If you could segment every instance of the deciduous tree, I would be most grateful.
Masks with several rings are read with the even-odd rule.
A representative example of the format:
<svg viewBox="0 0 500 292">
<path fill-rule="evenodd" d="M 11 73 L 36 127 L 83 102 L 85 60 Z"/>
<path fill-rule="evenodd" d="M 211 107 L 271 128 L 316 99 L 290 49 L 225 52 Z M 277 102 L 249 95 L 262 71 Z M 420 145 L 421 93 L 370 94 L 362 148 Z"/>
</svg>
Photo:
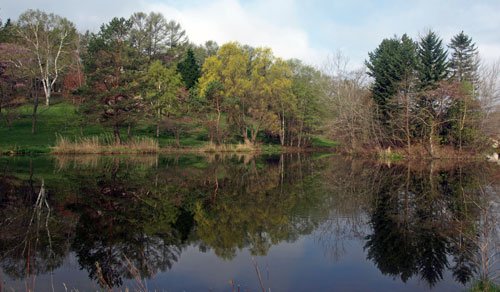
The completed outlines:
<svg viewBox="0 0 500 292">
<path fill-rule="evenodd" d="M 70 57 L 75 49 L 75 45 L 77 34 L 74 24 L 67 19 L 51 13 L 49 14 L 39 10 L 28 10 L 20 15 L 16 24 L 18 28 L 17 31 L 21 43 L 28 48 L 33 55 L 38 65 L 38 77 L 42 83 L 45 95 L 45 104 L 49 106 L 54 85 L 63 71 L 68 65 Z"/>
<path fill-rule="evenodd" d="M 160 133 L 160 124 L 164 116 L 168 117 L 176 114 L 179 110 L 180 103 L 179 98 L 179 93 L 182 83 L 180 75 L 172 68 L 167 68 L 159 61 L 154 61 L 149 67 L 148 71 L 145 77 L 145 81 L 147 85 L 147 89 L 145 98 L 151 103 L 152 108 L 156 114 L 156 137 L 159 137 Z"/>
</svg>

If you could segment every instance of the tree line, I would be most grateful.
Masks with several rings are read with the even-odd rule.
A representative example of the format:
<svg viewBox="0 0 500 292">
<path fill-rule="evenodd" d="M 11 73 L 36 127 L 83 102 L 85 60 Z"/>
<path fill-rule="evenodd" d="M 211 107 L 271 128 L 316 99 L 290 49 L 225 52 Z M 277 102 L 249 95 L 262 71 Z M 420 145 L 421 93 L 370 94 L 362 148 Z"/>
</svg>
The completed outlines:
<svg viewBox="0 0 500 292">
<path fill-rule="evenodd" d="M 278 142 L 282 145 L 301 146 L 309 143 L 312 135 L 319 131 L 320 124 L 318 120 L 321 113 L 318 91 L 315 87 L 321 74 L 318 70 L 297 60 L 284 60 L 274 56 L 270 48 L 256 48 L 234 42 L 219 46 L 215 41 L 208 41 L 203 45 L 196 45 L 191 43 L 179 23 L 167 20 L 162 14 L 137 12 L 128 18 L 114 18 L 108 23 L 103 24 L 98 32 L 78 33 L 73 23 L 62 17 L 37 10 L 28 10 L 15 22 L 9 21 L 2 26 L 1 36 L 2 66 L 2 107 L 14 107 L 30 101 L 33 105 L 33 132 L 35 132 L 36 115 L 39 99 L 45 98 L 45 105 L 49 106 L 55 91 L 64 91 L 69 96 L 81 98 L 82 103 L 79 110 L 85 118 L 83 123 L 97 123 L 112 130 L 117 143 L 122 142 L 121 131 L 145 122 L 154 125 L 156 137 L 167 131 L 175 135 L 178 144 L 181 133 L 192 127 L 201 126 L 207 130 L 207 140 L 216 144 L 242 142 L 254 144 L 261 140 Z M 27 97 L 22 102 L 18 97 L 24 93 Z"/>
<path fill-rule="evenodd" d="M 173 135 L 178 146 L 181 135 L 195 128 L 204 128 L 206 140 L 216 144 L 235 143 L 253 144 L 264 142 L 296 147 L 309 146 L 314 135 L 324 135 L 339 141 L 352 150 L 388 146 L 406 148 L 409 153 L 415 145 L 423 146 L 433 156 L 438 145 L 451 145 L 459 149 L 476 146 L 483 137 L 498 96 L 498 65 L 481 67 L 476 46 L 469 36 L 462 32 L 453 37 L 447 49 L 438 35 L 430 30 L 416 42 L 407 35 L 385 39 L 368 56 L 365 69 L 351 70 L 347 58 L 339 54 L 329 59 L 321 70 L 295 59 L 285 60 L 275 56 L 269 48 L 248 46 L 233 41 L 220 46 L 212 40 L 200 45 L 192 44 L 179 23 L 165 18 L 162 14 L 137 12 L 127 18 L 115 18 L 101 26 L 98 32 L 79 33 L 72 22 L 63 17 L 38 10 L 28 10 L 19 16 L 17 21 L 0 24 L 0 111 L 9 125 L 15 117 L 11 115 L 16 107 L 29 103 L 33 105 L 32 132 L 36 131 L 37 107 L 41 99 L 48 108 L 55 93 L 60 94 L 78 104 L 82 125 L 99 124 L 111 130 L 117 143 L 121 143 L 123 132 L 147 123 L 152 136 Z"/>
<path fill-rule="evenodd" d="M 405 34 L 401 37 L 385 38 L 374 51 L 370 53 L 366 64 L 369 76 L 373 78 L 371 93 L 376 106 L 376 117 L 380 126 L 382 143 L 404 147 L 410 151 L 412 145 L 417 143 L 425 147 L 431 156 L 434 156 L 436 145 L 452 145 L 460 150 L 464 147 L 475 147 L 483 141 L 482 121 L 487 111 L 485 102 L 491 103 L 491 98 L 498 98 L 498 93 L 493 97 L 491 92 L 486 92 L 480 73 L 480 62 L 476 46 L 471 37 L 462 31 L 453 37 L 448 45 L 449 51 L 445 46 L 442 39 L 433 31 L 428 31 L 415 41 Z"/>
</svg>

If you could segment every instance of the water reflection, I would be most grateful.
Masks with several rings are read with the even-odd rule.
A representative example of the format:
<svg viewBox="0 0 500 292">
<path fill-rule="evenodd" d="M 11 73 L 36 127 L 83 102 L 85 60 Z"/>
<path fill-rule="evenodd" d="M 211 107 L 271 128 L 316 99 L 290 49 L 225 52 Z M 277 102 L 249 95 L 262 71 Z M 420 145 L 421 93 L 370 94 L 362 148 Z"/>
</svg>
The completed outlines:
<svg viewBox="0 0 500 292">
<path fill-rule="evenodd" d="M 430 287 L 443 280 L 445 272 L 450 271 L 455 281 L 466 284 L 474 278 L 489 279 L 495 276 L 495 260 L 498 255 L 498 184 L 494 184 L 496 172 L 488 166 L 471 163 L 447 165 L 434 162 L 422 165 L 387 166 L 337 157 L 322 157 L 300 154 L 277 156 L 220 156 L 134 157 L 130 158 L 89 156 L 46 158 L 1 158 L 0 172 L 0 265 L 4 274 L 13 280 L 22 281 L 33 291 L 36 287 L 36 275 L 47 274 L 62 266 L 65 259 L 74 254 L 81 269 L 85 270 L 91 280 L 104 288 L 120 287 L 126 279 L 131 279 L 142 289 L 143 279 L 152 278 L 169 270 L 181 260 L 183 252 L 189 247 L 196 247 L 202 254 L 209 251 L 230 262 L 243 250 L 248 250 L 252 256 L 266 256 L 272 247 L 284 242 L 294 243 L 301 238 L 313 236 L 318 246 L 330 260 L 341 261 L 351 247 L 348 242 L 361 241 L 368 260 L 374 263 L 381 273 L 405 282 L 416 277 L 425 280 Z"/>
</svg>

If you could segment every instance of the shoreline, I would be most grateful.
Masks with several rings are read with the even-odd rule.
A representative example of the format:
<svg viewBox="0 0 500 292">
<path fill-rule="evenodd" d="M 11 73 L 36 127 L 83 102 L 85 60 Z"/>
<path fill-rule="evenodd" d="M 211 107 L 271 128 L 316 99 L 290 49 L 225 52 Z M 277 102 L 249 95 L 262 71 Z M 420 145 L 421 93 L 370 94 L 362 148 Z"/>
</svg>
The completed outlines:
<svg viewBox="0 0 500 292">
<path fill-rule="evenodd" d="M 17 150 L 6 150 L 0 149 L 0 156 L 21 156 L 44 155 L 62 156 L 69 155 L 150 155 L 173 154 L 277 154 L 300 153 L 339 153 L 338 149 L 330 148 L 308 148 L 286 147 L 271 145 L 266 145 L 252 149 L 245 148 L 237 150 L 237 146 L 232 145 L 229 147 L 226 146 L 219 149 L 215 149 L 203 147 L 183 147 L 179 148 L 171 147 L 161 147 L 157 149 L 148 149 L 144 150 L 131 148 L 126 146 L 103 146 L 90 150 L 81 149 L 76 151 L 72 150 L 65 151 L 61 150 L 54 150 L 55 147 L 28 147 Z"/>
</svg>

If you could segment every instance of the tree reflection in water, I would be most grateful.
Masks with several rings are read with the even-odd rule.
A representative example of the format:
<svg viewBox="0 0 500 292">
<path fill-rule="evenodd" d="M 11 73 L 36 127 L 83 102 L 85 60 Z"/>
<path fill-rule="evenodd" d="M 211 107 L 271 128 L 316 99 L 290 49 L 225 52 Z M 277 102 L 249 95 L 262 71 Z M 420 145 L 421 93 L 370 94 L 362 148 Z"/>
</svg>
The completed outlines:
<svg viewBox="0 0 500 292">
<path fill-rule="evenodd" d="M 72 158 L 59 157 L 54 160 L 38 159 L 1 159 L 0 183 L 0 264 L 5 274 L 14 279 L 24 280 L 34 288 L 35 275 L 48 273 L 61 266 L 70 253 L 75 253 L 80 267 L 88 272 L 89 277 L 105 288 L 119 287 L 125 279 L 135 279 L 137 283 L 172 268 L 188 246 L 196 246 L 202 253 L 211 250 L 220 258 L 231 260 L 244 248 L 253 255 L 266 255 L 271 247 L 282 242 L 293 242 L 305 235 L 313 233 L 325 253 L 339 261 L 344 254 L 344 241 L 363 241 L 367 256 L 382 273 L 405 281 L 416 276 L 435 286 L 449 269 L 457 282 L 466 283 L 473 277 L 490 278 L 495 271 L 492 267 L 498 250 L 497 210 L 491 209 L 498 205 L 498 188 L 486 166 L 472 164 L 454 165 L 414 165 L 388 166 L 336 157 L 322 158 L 301 154 L 290 154 L 278 156 L 219 156 L 138 157 L 126 158 L 85 156 Z"/>
<path fill-rule="evenodd" d="M 373 196 L 370 223 L 373 231 L 366 238 L 365 248 L 369 259 L 374 261 L 382 273 L 398 277 L 404 282 L 416 275 L 428 282 L 431 287 L 441 280 L 446 269 L 451 269 L 456 280 L 464 284 L 471 280 L 477 271 L 479 262 L 477 256 L 479 235 L 477 231 L 481 224 L 479 220 L 484 196 L 480 187 L 491 184 L 483 172 L 478 173 L 478 165 L 457 166 L 440 168 L 433 161 L 430 166 L 413 168 L 410 164 L 406 166 L 406 171 L 401 167 L 394 167 L 385 171 L 383 175 L 376 176 L 379 186 Z"/>
</svg>

